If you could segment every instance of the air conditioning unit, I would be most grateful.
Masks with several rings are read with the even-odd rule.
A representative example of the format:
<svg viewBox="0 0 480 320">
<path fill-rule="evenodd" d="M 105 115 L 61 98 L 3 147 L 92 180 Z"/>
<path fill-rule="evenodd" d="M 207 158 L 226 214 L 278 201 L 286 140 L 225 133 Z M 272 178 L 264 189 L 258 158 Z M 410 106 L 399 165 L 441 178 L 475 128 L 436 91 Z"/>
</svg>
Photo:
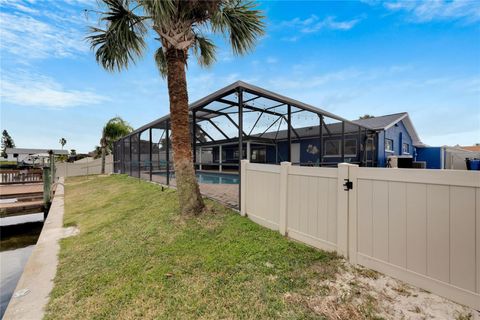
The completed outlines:
<svg viewBox="0 0 480 320">
<path fill-rule="evenodd" d="M 424 169 L 426 169 L 426 161 L 414 161 L 412 165 L 413 168 Z"/>
<path fill-rule="evenodd" d="M 412 156 L 408 155 L 403 155 L 399 156 L 388 156 L 387 159 L 387 167 L 394 168 L 412 168 L 413 166 L 413 160 Z"/>
</svg>

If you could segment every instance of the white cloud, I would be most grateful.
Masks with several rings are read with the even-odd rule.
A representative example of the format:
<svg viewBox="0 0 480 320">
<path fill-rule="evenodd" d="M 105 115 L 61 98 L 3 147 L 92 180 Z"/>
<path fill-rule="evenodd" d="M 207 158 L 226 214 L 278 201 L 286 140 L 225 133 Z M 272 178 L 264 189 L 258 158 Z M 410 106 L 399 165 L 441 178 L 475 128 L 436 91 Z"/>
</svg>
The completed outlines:
<svg viewBox="0 0 480 320">
<path fill-rule="evenodd" d="M 360 22 L 360 18 L 349 20 L 339 21 L 335 16 L 329 16 L 322 19 L 315 15 L 311 15 L 311 16 L 305 19 L 296 18 L 289 21 L 285 21 L 281 23 L 282 26 L 287 27 L 294 27 L 299 29 L 303 33 L 312 33 L 317 32 L 321 30 L 341 30 L 345 31 L 351 29 Z"/>
<path fill-rule="evenodd" d="M 3 73 L 0 85 L 0 96 L 3 103 L 8 103 L 16 105 L 38 107 L 57 109 L 61 109 L 70 107 L 94 105 L 107 101 L 109 98 L 88 90 L 75 90 L 63 88 L 63 86 L 51 78 L 42 75 L 29 73 L 24 71 L 14 73 Z"/>
<path fill-rule="evenodd" d="M 4 6 L 5 7 L 9 7 L 22 12 L 37 14 L 38 12 L 39 11 L 33 8 L 29 7 L 28 8 L 28 4 L 22 4 L 20 1 L 16 0 L 0 0 L 0 5 Z"/>
<path fill-rule="evenodd" d="M 295 42 L 299 40 L 299 37 L 297 36 L 293 36 L 291 37 L 285 37 L 281 38 L 282 41 L 293 42 Z"/>
<path fill-rule="evenodd" d="M 337 21 L 335 17 L 327 17 L 320 21 L 314 23 L 310 23 L 300 30 L 304 33 L 311 33 L 319 31 L 323 29 L 336 30 L 349 30 L 355 26 L 360 20 L 356 19 L 344 21 Z"/>
<path fill-rule="evenodd" d="M 274 57 L 267 57 L 266 62 L 269 64 L 274 64 L 278 62 L 278 59 Z"/>
<path fill-rule="evenodd" d="M 232 50 L 220 50 L 217 55 L 217 61 L 222 62 L 229 62 L 233 61 L 235 57 L 231 51 Z"/>
<path fill-rule="evenodd" d="M 16 61 L 26 63 L 30 60 L 35 59 L 43 59 L 51 57 L 61 58 L 66 57 L 70 57 L 89 51 L 88 46 L 84 39 L 83 29 L 85 25 L 80 12 L 74 14 L 68 9 L 59 13 L 55 11 L 39 10 L 19 1 L 4 1 L 0 2 L 1 13 L 0 11 L 0 49 L 4 52 L 3 58 L 12 58 Z M 11 56 L 5 56 L 6 52 Z"/>
<path fill-rule="evenodd" d="M 324 85 L 346 81 L 354 79 L 362 79 L 373 76 L 373 71 L 360 71 L 354 68 L 350 68 L 318 75 L 307 75 L 302 72 L 299 74 L 291 74 L 287 77 L 276 77 L 269 80 L 269 82 L 273 89 L 280 91 L 284 90 L 299 89 L 313 89 L 318 88 Z"/>
<path fill-rule="evenodd" d="M 480 6 L 477 0 L 455 0 L 451 1 L 441 0 L 433 0 L 429 1 L 403 1 L 387 2 L 382 5 L 390 11 L 402 11 L 407 13 L 410 15 L 409 20 L 416 22 L 428 22 L 436 20 L 460 20 L 466 23 L 474 23 L 480 21 Z"/>
</svg>

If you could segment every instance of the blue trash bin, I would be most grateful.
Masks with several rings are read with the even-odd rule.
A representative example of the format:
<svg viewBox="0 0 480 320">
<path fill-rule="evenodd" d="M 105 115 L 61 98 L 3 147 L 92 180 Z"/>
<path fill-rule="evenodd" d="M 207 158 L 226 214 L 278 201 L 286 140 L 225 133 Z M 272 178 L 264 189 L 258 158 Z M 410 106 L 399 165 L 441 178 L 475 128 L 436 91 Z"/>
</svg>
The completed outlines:
<svg viewBox="0 0 480 320">
<path fill-rule="evenodd" d="M 480 171 L 480 159 L 475 159 L 477 158 L 472 159 L 468 159 L 467 157 L 466 162 L 467 170 L 469 170 Z"/>
<path fill-rule="evenodd" d="M 470 160 L 470 162 L 471 170 L 480 171 L 480 159 L 472 159 L 474 160 Z"/>
</svg>

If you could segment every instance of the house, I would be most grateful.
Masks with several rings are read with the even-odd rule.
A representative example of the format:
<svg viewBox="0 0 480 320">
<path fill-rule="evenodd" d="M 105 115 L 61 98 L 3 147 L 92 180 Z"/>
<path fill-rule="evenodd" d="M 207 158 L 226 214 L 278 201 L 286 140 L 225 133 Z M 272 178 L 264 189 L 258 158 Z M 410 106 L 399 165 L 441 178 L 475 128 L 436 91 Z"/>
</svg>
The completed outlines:
<svg viewBox="0 0 480 320">
<path fill-rule="evenodd" d="M 472 146 L 461 146 L 460 148 L 465 150 L 475 152 L 480 153 L 480 143 L 478 143 Z"/>
<path fill-rule="evenodd" d="M 68 155 L 68 150 L 50 149 L 43 149 L 21 148 L 6 148 L 7 160 L 10 161 L 17 161 L 17 164 L 28 165 L 36 165 L 45 164 L 45 159 L 49 159 L 49 152 L 52 151 L 54 155 Z"/>
<path fill-rule="evenodd" d="M 463 147 L 456 146 L 452 147 L 448 146 L 437 147 L 427 146 L 416 149 L 416 161 L 426 161 L 426 169 L 440 169 L 463 170 L 467 170 L 466 159 L 480 159 L 480 150 L 475 152 L 475 148 L 470 149 Z"/>
<path fill-rule="evenodd" d="M 399 156 L 415 158 L 416 154 L 416 148 L 424 147 L 407 112 L 393 114 L 351 121 L 357 125 L 369 129 L 365 135 L 364 129 L 344 127 L 344 161 L 369 166 L 386 167 L 389 156 Z M 341 159 L 342 123 L 332 123 L 324 126 L 324 132 L 322 136 L 323 145 L 320 145 L 320 126 L 309 126 L 295 129 L 295 134 L 292 140 L 291 162 L 303 165 L 316 165 L 320 162 L 324 165 L 336 165 Z M 276 146 L 264 147 L 264 152 L 256 152 L 260 155 L 256 158 L 254 149 L 251 158 L 251 162 L 278 163 L 287 160 L 288 129 L 276 132 L 270 132 L 262 136 L 277 141 Z M 320 161 L 319 153 L 323 154 Z"/>
<path fill-rule="evenodd" d="M 245 159 L 258 163 L 278 164 L 284 161 L 288 161 L 296 165 L 311 166 L 335 166 L 339 163 L 344 162 L 372 167 L 387 167 L 390 155 L 408 159 L 410 163 L 417 160 L 417 149 L 426 147 L 421 141 L 408 113 L 404 112 L 350 121 L 325 110 L 256 86 L 241 81 L 237 81 L 200 99 L 189 106 L 189 124 L 192 137 L 192 152 L 195 165 L 199 170 L 238 171 L 240 160 Z M 116 166 L 115 172 L 125 172 L 137 177 L 146 170 L 150 175 L 158 173 L 167 174 L 171 169 L 170 114 L 143 125 L 115 143 L 114 154 Z"/>
<path fill-rule="evenodd" d="M 425 146 L 421 141 L 407 112 L 393 114 L 357 120 L 353 121 L 355 123 L 369 128 L 374 131 L 376 135 L 377 147 L 376 151 L 377 159 L 376 167 L 386 167 L 389 156 L 406 156 L 416 159 L 416 150 Z"/>
</svg>

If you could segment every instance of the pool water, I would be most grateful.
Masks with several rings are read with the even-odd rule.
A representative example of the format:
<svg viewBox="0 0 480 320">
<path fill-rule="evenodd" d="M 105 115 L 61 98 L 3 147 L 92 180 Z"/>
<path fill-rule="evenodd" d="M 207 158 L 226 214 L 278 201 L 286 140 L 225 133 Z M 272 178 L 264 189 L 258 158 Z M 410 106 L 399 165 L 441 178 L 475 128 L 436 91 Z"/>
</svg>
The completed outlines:
<svg viewBox="0 0 480 320">
<path fill-rule="evenodd" d="M 199 183 L 210 184 L 239 184 L 239 175 L 237 174 L 229 174 L 215 173 L 201 172 L 197 172 L 196 175 Z"/>
<path fill-rule="evenodd" d="M 239 174 L 232 174 L 213 172 L 206 172 L 200 171 L 195 173 L 199 183 L 208 184 L 239 184 Z M 153 173 L 157 175 L 166 176 L 165 171 L 160 173 Z M 174 179 L 175 177 L 174 173 L 170 173 L 170 177 Z"/>
</svg>

